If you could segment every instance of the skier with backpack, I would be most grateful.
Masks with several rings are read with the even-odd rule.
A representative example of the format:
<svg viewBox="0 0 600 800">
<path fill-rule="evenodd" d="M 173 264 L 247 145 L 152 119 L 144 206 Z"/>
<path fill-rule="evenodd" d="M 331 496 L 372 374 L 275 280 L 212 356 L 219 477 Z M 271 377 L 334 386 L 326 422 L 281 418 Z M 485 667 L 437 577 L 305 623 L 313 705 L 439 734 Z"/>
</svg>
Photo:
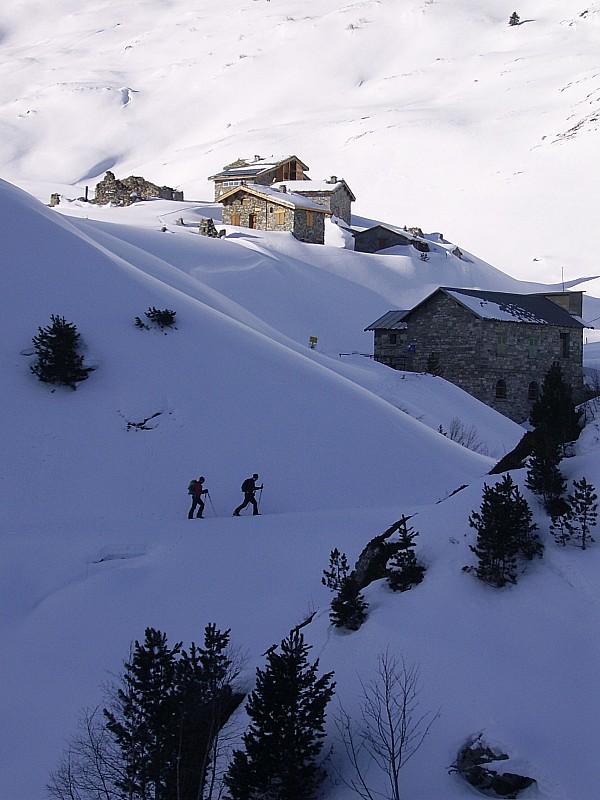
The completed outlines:
<svg viewBox="0 0 600 800">
<path fill-rule="evenodd" d="M 240 511 L 251 504 L 253 507 L 253 515 L 259 515 L 258 505 L 255 496 L 255 491 L 263 489 L 263 485 L 257 487 L 256 482 L 259 477 L 255 472 L 252 477 L 244 480 L 241 486 L 241 489 L 244 494 L 244 502 L 234 510 L 233 515 L 236 516 L 240 516 Z"/>
<path fill-rule="evenodd" d="M 205 476 L 201 476 L 196 480 L 192 480 L 188 487 L 188 492 L 192 497 L 192 505 L 188 514 L 188 519 L 193 519 L 195 509 L 198 507 L 196 518 L 203 518 L 203 513 L 205 505 L 201 495 L 208 494 L 208 490 L 203 488 L 203 484 L 205 480 Z"/>
</svg>

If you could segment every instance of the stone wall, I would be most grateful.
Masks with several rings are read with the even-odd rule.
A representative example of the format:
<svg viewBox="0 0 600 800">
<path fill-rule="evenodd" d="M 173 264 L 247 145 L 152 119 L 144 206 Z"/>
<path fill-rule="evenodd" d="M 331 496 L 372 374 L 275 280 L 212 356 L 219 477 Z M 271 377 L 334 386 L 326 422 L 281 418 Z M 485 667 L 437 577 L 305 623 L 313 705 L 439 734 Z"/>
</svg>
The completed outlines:
<svg viewBox="0 0 600 800">
<path fill-rule="evenodd" d="M 412 244 L 413 239 L 385 228 L 379 226 L 374 227 L 355 234 L 355 252 L 376 253 L 380 250 L 395 246 Z"/>
<path fill-rule="evenodd" d="M 306 189 L 300 189 L 294 188 L 294 191 L 322 206 L 349 225 L 351 224 L 351 199 L 347 192 L 341 183 L 334 191 L 322 191 Z M 310 187 L 310 182 L 307 181 L 307 187 Z"/>
<path fill-rule="evenodd" d="M 528 419 L 533 401 L 529 399 L 530 384 L 534 381 L 541 390 L 544 377 L 553 362 L 558 361 L 562 368 L 564 379 L 572 385 L 575 402 L 582 398 L 583 379 L 582 373 L 583 332 L 578 328 L 565 328 L 543 324 L 535 324 L 479 319 L 447 295 L 439 293 L 424 305 L 414 311 L 407 320 L 408 328 L 407 339 L 399 345 L 398 358 L 404 357 L 407 351 L 411 352 L 411 364 L 405 368 L 424 373 L 428 356 L 433 352 L 438 359 L 442 376 L 508 417 L 520 423 Z M 506 398 L 495 396 L 499 379 L 506 383 Z M 564 357 L 561 333 L 569 336 L 569 355 Z M 380 347 L 380 354 L 389 358 L 389 354 Z M 375 358 L 381 360 L 376 349 Z"/>
<path fill-rule="evenodd" d="M 223 213 L 222 220 L 223 224 L 232 225 L 237 224 L 242 227 L 271 231 L 288 231 L 301 241 L 311 243 L 324 244 L 324 214 L 317 212 L 313 212 L 313 225 L 309 226 L 307 220 L 307 212 L 303 209 L 295 209 L 281 205 L 267 198 L 261 198 L 241 191 L 223 202 Z M 239 222 L 234 221 L 236 213 L 239 215 Z"/>
<path fill-rule="evenodd" d="M 183 192 L 166 186 L 160 187 L 148 181 L 141 177 L 131 176 L 122 180 L 116 179 L 115 175 L 110 171 L 105 174 L 104 179 L 97 184 L 95 190 L 95 197 L 91 202 L 104 205 L 109 203 L 120 206 L 127 206 L 138 200 L 146 200 L 157 198 L 170 200 L 183 201 Z"/>
</svg>

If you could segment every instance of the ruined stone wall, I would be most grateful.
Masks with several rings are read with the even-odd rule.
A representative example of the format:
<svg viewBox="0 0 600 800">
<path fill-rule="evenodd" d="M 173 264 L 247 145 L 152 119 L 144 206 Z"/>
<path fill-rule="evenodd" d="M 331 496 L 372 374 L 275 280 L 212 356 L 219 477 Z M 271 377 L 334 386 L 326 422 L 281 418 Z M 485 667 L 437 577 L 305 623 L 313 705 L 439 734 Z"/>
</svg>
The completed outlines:
<svg viewBox="0 0 600 800">
<path fill-rule="evenodd" d="M 130 205 L 137 200 L 147 200 L 155 198 L 183 201 L 183 192 L 166 186 L 160 187 L 138 176 L 130 176 L 122 180 L 116 179 L 115 175 L 110 171 L 106 173 L 105 178 L 96 185 L 94 203 L 99 204 L 105 204 L 112 203 L 113 205 L 126 206 Z"/>
</svg>

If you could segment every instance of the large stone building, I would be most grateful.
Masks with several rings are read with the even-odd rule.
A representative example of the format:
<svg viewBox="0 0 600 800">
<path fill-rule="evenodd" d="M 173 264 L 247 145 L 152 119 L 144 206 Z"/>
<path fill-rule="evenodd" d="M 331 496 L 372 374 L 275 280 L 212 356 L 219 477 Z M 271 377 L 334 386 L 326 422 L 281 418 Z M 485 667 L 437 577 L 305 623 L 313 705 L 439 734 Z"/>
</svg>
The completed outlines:
<svg viewBox="0 0 600 800">
<path fill-rule="evenodd" d="M 222 218 L 223 224 L 259 230 L 290 232 L 299 240 L 307 243 L 324 244 L 325 217 L 328 213 L 324 207 L 301 195 L 287 191 L 285 185 L 279 188 L 250 184 L 242 184 L 234 187 L 219 196 L 219 201 L 223 206 Z"/>
<path fill-rule="evenodd" d="M 226 166 L 218 173 L 209 177 L 214 183 L 214 192 L 215 200 L 219 201 L 223 195 L 238 187 L 246 185 L 261 186 L 277 186 L 285 185 L 288 192 L 302 195 L 325 208 L 330 213 L 350 225 L 351 219 L 351 205 L 356 199 L 350 188 L 344 180 L 335 176 L 323 181 L 312 181 L 307 174 L 309 167 L 295 156 L 265 159 L 257 155 L 252 159 L 240 159 Z"/>
<path fill-rule="evenodd" d="M 427 372 L 427 363 L 433 353 L 442 376 L 493 408 L 519 423 L 528 419 L 532 403 L 537 399 L 545 374 L 555 360 L 560 364 L 565 380 L 570 383 L 576 402 L 583 398 L 583 350 L 582 291 L 525 295 L 444 287 L 440 287 L 413 308 L 402 311 L 390 311 L 364 329 L 374 331 L 374 359 L 394 368 L 417 372 Z"/>
</svg>

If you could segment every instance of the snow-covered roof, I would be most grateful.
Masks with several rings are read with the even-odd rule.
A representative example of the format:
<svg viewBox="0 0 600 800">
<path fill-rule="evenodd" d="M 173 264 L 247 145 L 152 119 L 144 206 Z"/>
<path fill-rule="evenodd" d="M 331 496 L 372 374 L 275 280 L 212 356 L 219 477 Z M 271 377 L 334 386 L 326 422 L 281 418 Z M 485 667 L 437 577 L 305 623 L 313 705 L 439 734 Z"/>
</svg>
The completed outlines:
<svg viewBox="0 0 600 800">
<path fill-rule="evenodd" d="M 535 324 L 547 324 L 565 327 L 584 327 L 581 320 L 577 318 L 551 300 L 540 294 L 518 294 L 440 287 L 441 290 L 482 319 L 491 319 L 505 321 Z"/>
<path fill-rule="evenodd" d="M 241 191 L 249 192 L 254 195 L 277 204 L 292 208 L 300 208 L 326 214 L 331 213 L 322 206 L 306 197 L 289 191 L 282 191 L 275 187 L 259 185 L 260 184 L 245 184 L 233 188 L 226 192 L 219 198 L 218 202 L 222 202 L 233 195 Z"/>
<path fill-rule="evenodd" d="M 303 180 L 287 181 L 277 182 L 277 185 L 284 184 L 290 192 L 309 193 L 315 192 L 322 193 L 333 193 L 341 187 L 345 188 L 354 201 L 356 198 L 344 179 L 338 179 L 334 181 L 326 180 L 315 181 L 308 179 Z"/>
<path fill-rule="evenodd" d="M 219 172 L 213 175 L 209 176 L 209 180 L 225 179 L 229 179 L 237 177 L 244 177 L 255 176 L 289 161 L 294 160 L 301 164 L 304 170 L 308 170 L 308 166 L 294 155 L 289 155 L 284 157 L 278 158 L 272 156 L 268 158 L 262 158 L 257 156 L 253 159 L 241 159 L 226 166 Z"/>
</svg>

